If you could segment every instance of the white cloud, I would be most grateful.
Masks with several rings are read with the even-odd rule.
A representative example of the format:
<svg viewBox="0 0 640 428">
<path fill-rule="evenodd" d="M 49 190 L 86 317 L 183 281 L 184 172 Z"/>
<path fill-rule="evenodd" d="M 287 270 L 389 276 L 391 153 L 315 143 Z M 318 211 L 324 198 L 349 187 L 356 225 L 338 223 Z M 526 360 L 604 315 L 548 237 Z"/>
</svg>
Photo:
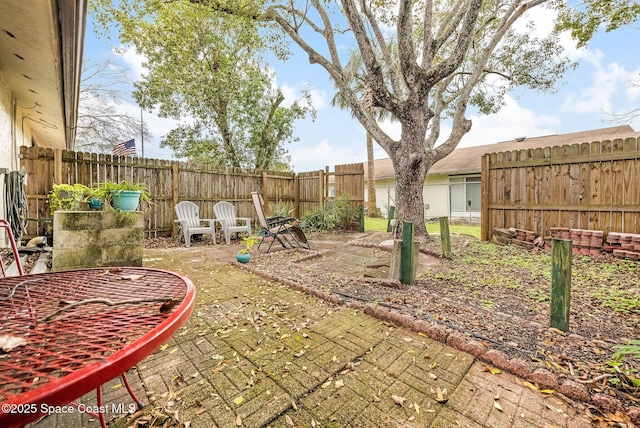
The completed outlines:
<svg viewBox="0 0 640 428">
<path fill-rule="evenodd" d="M 506 104 L 498 113 L 490 115 L 470 116 L 472 123 L 471 131 L 462 138 L 459 147 L 467 147 L 495 143 L 510 140 L 522 136 L 530 137 L 554 134 L 561 125 L 561 121 L 554 116 L 547 116 L 519 106 L 516 100 L 508 95 L 505 99 Z"/>
<path fill-rule="evenodd" d="M 590 86 L 584 87 L 577 93 L 568 95 L 562 106 L 563 111 L 582 113 L 595 113 L 603 111 L 612 112 L 612 99 L 618 93 L 618 89 L 622 89 L 632 77 L 632 74 L 625 70 L 625 68 L 617 63 L 611 63 L 603 66 L 596 62 L 594 65 L 596 69 L 593 75 L 593 80 Z"/>
<path fill-rule="evenodd" d="M 147 71 L 143 64 L 146 60 L 144 56 L 137 53 L 133 47 L 129 46 L 122 45 L 114 50 L 114 54 L 115 53 L 121 57 L 130 70 L 132 75 L 132 80 L 137 81 L 142 80 L 142 75 Z"/>
<path fill-rule="evenodd" d="M 332 170 L 335 165 L 361 162 L 365 161 L 366 154 L 364 150 L 355 151 L 350 147 L 343 147 L 331 145 L 326 138 L 313 146 L 292 146 L 289 151 L 295 171 L 301 172 L 319 169 L 318 165 L 330 166 Z"/>
</svg>

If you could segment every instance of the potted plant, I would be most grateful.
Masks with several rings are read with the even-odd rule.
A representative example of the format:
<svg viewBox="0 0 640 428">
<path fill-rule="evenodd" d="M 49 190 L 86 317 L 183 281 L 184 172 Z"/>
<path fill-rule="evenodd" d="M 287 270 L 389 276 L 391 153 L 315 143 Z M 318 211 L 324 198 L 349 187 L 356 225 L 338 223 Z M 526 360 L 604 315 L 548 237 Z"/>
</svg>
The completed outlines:
<svg viewBox="0 0 640 428">
<path fill-rule="evenodd" d="M 249 263 L 251 256 L 250 252 L 255 245 L 260 242 L 260 238 L 255 235 L 250 235 L 244 234 L 241 240 L 241 244 L 242 248 L 236 254 L 236 260 L 241 263 Z"/>
<path fill-rule="evenodd" d="M 97 211 L 102 210 L 104 206 L 104 201 L 103 196 L 100 192 L 99 187 L 95 186 L 89 190 L 88 196 L 86 200 L 90 210 Z"/>
<path fill-rule="evenodd" d="M 57 210 L 75 211 L 79 209 L 81 203 L 85 201 L 87 196 L 90 192 L 90 190 L 87 186 L 77 183 L 72 185 L 68 184 L 53 184 L 53 190 L 48 194 L 47 198 L 50 205 L 50 209 L 51 213 Z"/>
<path fill-rule="evenodd" d="M 119 211 L 123 211 L 127 212 L 136 210 L 140 201 L 151 202 L 151 199 L 145 184 L 139 183 L 134 183 L 124 180 L 118 183 L 108 181 L 97 185 L 94 189 L 93 196 L 109 204 Z"/>
</svg>

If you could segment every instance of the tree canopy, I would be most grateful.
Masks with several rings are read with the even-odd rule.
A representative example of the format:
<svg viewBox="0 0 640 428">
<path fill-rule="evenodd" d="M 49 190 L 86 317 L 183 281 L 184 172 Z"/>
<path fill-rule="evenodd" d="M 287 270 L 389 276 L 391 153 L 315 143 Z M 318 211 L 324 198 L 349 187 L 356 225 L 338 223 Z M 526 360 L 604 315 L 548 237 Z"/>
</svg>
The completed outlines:
<svg viewBox="0 0 640 428">
<path fill-rule="evenodd" d="M 254 21 L 213 13 L 210 8 L 182 1 L 169 2 L 162 0 L 95 0 L 93 13 L 104 29 L 117 22 L 120 41 L 135 47 L 136 51 L 144 56 L 146 72 L 141 81 L 135 82 L 134 98 L 145 109 L 158 108 L 160 116 L 182 120 L 181 124 L 164 138 L 161 145 L 172 148 L 177 156 L 225 166 L 265 169 L 288 169 L 289 163 L 285 143 L 295 141 L 293 122 L 312 112 L 308 98 L 303 97 L 288 107 L 284 105 L 284 96 L 276 86 L 274 73 L 265 62 L 263 54 L 269 43 L 279 55 L 287 54 Z"/>
<path fill-rule="evenodd" d="M 545 0 L 406 0 L 390 1 L 344 0 L 333 2 L 314 0 L 306 2 L 284 1 L 189 0 L 225 14 L 244 17 L 251 22 L 274 23 L 306 53 L 311 63 L 320 65 L 327 71 L 354 115 L 389 156 L 394 166 L 396 186 L 396 209 L 405 221 L 413 221 L 418 238 L 429 238 L 424 223 L 423 184 L 427 173 L 434 164 L 451 153 L 471 127 L 471 121 L 464 116 L 469 105 L 486 114 L 497 111 L 503 104 L 504 94 L 522 85 L 540 91 L 551 91 L 570 63 L 562 54 L 563 50 L 555 33 L 543 38 L 535 37 L 530 27 L 524 31 L 514 31 L 514 24 L 528 11 L 543 4 Z M 401 126 L 401 137 L 397 140 L 386 134 L 363 101 L 346 70 L 342 46 L 356 46 L 363 62 L 360 78 L 371 91 L 372 107 L 388 111 Z M 442 135 L 444 119 L 451 122 L 451 131 L 446 135 Z M 398 49 L 390 49 L 390 38 Z"/>
<path fill-rule="evenodd" d="M 566 8 L 561 9 L 559 20 L 559 29 L 564 30 L 570 30 L 573 37 L 578 41 L 578 46 L 585 46 L 599 29 L 603 29 L 607 32 L 615 30 L 623 26 L 637 22 L 640 11 L 640 5 L 634 0 L 586 0 Z"/>
</svg>

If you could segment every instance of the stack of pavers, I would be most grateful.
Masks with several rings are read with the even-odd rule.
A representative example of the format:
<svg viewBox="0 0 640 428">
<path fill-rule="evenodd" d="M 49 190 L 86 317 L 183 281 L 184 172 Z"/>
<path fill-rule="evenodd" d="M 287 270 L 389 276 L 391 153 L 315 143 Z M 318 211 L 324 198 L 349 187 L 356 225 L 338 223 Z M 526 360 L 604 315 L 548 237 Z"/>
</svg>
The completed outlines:
<svg viewBox="0 0 640 428">
<path fill-rule="evenodd" d="M 636 260 L 640 260 L 640 234 L 634 234 L 615 232 L 609 232 L 607 238 L 607 245 L 603 246 L 605 251 L 612 252 L 615 257 Z"/>
<path fill-rule="evenodd" d="M 515 229 L 515 233 L 513 237 L 513 243 L 518 246 L 529 249 L 533 249 L 537 245 L 533 242 L 537 239 L 536 238 L 535 232 L 521 229 Z"/>
<path fill-rule="evenodd" d="M 590 255 L 595 256 L 599 255 L 603 247 L 603 232 L 596 230 L 573 229 L 558 227 L 552 227 L 550 230 L 553 238 L 558 239 L 571 240 L 574 254 Z M 548 248 L 546 244 L 544 248 Z"/>
</svg>

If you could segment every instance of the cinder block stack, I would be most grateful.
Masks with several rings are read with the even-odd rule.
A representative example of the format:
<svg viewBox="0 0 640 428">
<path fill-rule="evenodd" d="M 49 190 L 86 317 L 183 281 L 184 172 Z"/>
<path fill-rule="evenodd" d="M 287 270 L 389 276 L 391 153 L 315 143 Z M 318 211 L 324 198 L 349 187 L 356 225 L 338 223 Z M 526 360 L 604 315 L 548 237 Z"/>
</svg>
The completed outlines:
<svg viewBox="0 0 640 428">
<path fill-rule="evenodd" d="M 640 260 L 640 234 L 631 234 L 616 232 L 609 232 L 607 236 L 607 245 L 604 246 L 604 250 L 607 251 L 612 252 L 615 257 L 633 260 Z"/>
</svg>

